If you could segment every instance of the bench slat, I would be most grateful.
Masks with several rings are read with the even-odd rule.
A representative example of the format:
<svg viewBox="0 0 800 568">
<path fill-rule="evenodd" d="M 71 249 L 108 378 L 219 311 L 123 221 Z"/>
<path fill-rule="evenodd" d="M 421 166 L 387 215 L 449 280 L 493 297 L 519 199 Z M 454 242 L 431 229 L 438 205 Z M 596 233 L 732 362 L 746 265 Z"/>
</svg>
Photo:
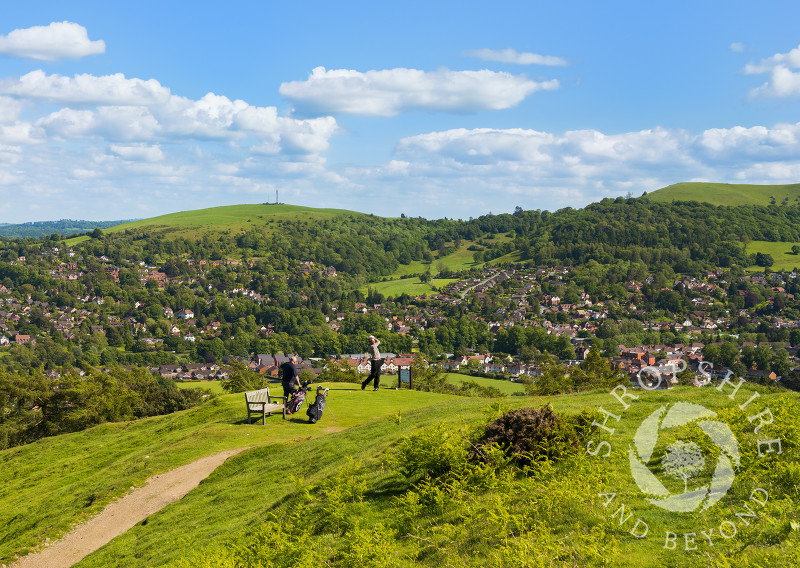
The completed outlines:
<svg viewBox="0 0 800 568">
<path fill-rule="evenodd" d="M 252 413 L 262 414 L 262 424 L 265 424 L 266 415 L 279 410 L 283 410 L 283 417 L 285 420 L 285 397 L 270 395 L 268 387 L 254 391 L 245 392 L 246 403 L 248 414 L 248 422 L 250 422 Z M 272 401 L 281 401 L 280 403 Z"/>
</svg>

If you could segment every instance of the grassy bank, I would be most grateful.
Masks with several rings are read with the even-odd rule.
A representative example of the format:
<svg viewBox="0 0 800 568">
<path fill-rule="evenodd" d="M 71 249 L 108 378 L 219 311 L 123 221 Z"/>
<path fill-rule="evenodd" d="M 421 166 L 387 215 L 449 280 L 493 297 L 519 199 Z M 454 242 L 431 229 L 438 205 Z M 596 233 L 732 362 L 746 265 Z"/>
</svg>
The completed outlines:
<svg viewBox="0 0 800 568">
<path fill-rule="evenodd" d="M 606 391 L 549 397 L 510 397 L 493 401 L 408 391 L 361 392 L 356 385 L 333 384 L 329 402 L 337 420 L 329 412 L 318 425 L 273 417 L 266 426 L 244 424 L 242 395 L 225 395 L 199 408 L 172 415 L 122 424 L 107 424 L 82 433 L 63 436 L 2 452 L 2 556 L 6 561 L 14 551 L 55 536 L 68 525 L 98 511 L 105 502 L 155 473 L 228 448 L 252 448 L 226 462 L 195 490 L 80 562 L 79 567 L 131 566 L 229 566 L 248 549 L 264 555 L 272 545 L 298 551 L 322 551 L 334 566 L 766 566 L 791 566 L 796 561 L 800 523 L 798 508 L 800 427 L 798 395 L 762 390 L 743 412 L 739 407 L 756 392 L 747 384 L 732 398 L 716 390 L 681 387 L 669 391 L 639 392 L 626 408 Z M 649 504 L 631 476 L 628 451 L 639 426 L 659 408 L 687 402 L 705 407 L 730 426 L 738 441 L 742 464 L 726 497 L 707 511 L 674 514 Z M 404 475 L 410 462 L 392 460 L 401 446 L 410 457 L 435 463 L 467 463 L 458 445 L 504 408 L 541 405 L 548 401 L 559 412 L 572 414 L 601 407 L 616 416 L 607 423 L 613 434 L 597 429 L 590 438 L 611 444 L 608 458 L 588 456 L 581 447 L 574 457 L 525 471 L 496 462 L 490 467 L 470 465 L 427 479 Z M 699 531 L 735 522 L 738 536 L 728 539 L 716 537 L 713 546 L 704 545 Z M 757 439 L 782 439 L 782 454 L 757 457 Z M 775 420 L 755 433 L 753 416 L 769 408 Z M 769 501 L 762 506 L 747 499 L 756 486 L 769 492 Z M 638 518 L 649 525 L 648 535 L 640 540 L 630 534 Z M 665 549 L 665 534 L 671 531 L 680 536 L 677 550 Z M 288 553 L 279 562 L 253 565 L 305 565 Z M 684 533 L 695 532 L 697 549 L 684 550 Z M 755 517 L 737 518 L 745 503 L 753 506 Z"/>
</svg>

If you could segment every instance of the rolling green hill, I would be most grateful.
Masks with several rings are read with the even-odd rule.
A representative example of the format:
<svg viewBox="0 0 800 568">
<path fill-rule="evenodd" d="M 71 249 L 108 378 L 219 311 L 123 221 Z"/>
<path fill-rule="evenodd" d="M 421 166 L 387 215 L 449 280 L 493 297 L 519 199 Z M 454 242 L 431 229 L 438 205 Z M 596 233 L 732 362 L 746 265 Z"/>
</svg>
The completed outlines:
<svg viewBox="0 0 800 568">
<path fill-rule="evenodd" d="M 660 202 L 685 201 L 699 201 L 717 205 L 735 206 L 740 205 L 769 205 L 775 199 L 775 204 L 781 204 L 786 200 L 788 205 L 796 205 L 800 199 L 800 184 L 776 185 L 731 184 L 700 182 L 686 182 L 672 185 L 662 188 L 646 195 L 651 201 Z"/>
<path fill-rule="evenodd" d="M 796 464 L 800 433 L 797 396 L 759 387 L 760 397 L 747 409 L 752 415 L 769 407 L 775 418 L 755 437 L 752 422 L 738 405 L 753 396 L 753 387 L 745 385 L 732 400 L 715 390 L 687 387 L 644 393 L 623 412 L 607 391 L 544 398 L 512 397 L 499 402 L 409 391 L 360 392 L 355 385 L 334 384 L 329 402 L 338 420 L 327 413 L 318 425 L 272 417 L 267 426 L 244 424 L 242 395 L 224 395 L 197 409 L 129 423 L 107 425 L 0 452 L 0 561 L 57 535 L 73 523 L 94 514 L 114 497 L 151 475 L 224 449 L 251 448 L 225 463 L 194 490 L 75 565 L 81 567 L 150 567 L 318 566 L 646 566 L 795 566 L 800 550 L 797 501 L 800 469 Z M 628 447 L 636 429 L 660 407 L 689 402 L 712 410 L 736 433 L 742 462 L 727 498 L 708 510 L 690 514 L 665 512 L 648 504 L 631 478 Z M 602 406 L 620 414 L 612 435 L 595 432 L 590 439 L 608 441 L 613 448 L 609 458 L 590 458 L 583 449 L 561 461 L 541 462 L 523 471 L 495 456 L 484 462 L 469 462 L 467 441 L 504 410 L 547 403 L 568 415 Z M 782 439 L 782 454 L 758 459 L 756 439 L 778 436 Z M 630 536 L 635 522 L 641 518 L 650 526 L 647 539 Z M 770 497 L 763 506 L 749 499 L 753 487 L 764 487 Z M 677 550 L 664 547 L 668 530 L 677 533 Z M 713 526 L 713 547 L 700 535 Z M 719 526 L 729 535 L 735 523 L 737 537 L 720 537 Z M 755 516 L 736 516 L 750 504 Z M 684 487 L 679 479 L 669 488 Z"/>
<path fill-rule="evenodd" d="M 121 224 L 108 229 L 108 233 L 123 232 L 130 229 L 140 229 L 146 227 L 172 229 L 181 233 L 214 232 L 228 231 L 235 233 L 255 225 L 261 225 L 280 220 L 318 220 L 349 216 L 364 217 L 369 215 L 348 210 L 315 208 L 284 204 L 241 204 L 178 212 Z"/>
</svg>

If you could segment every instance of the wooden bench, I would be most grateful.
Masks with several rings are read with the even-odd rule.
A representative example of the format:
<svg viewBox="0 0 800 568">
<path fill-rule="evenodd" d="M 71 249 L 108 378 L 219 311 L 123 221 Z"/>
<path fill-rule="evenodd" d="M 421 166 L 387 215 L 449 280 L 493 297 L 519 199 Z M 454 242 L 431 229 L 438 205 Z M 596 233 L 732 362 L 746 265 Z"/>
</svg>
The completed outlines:
<svg viewBox="0 0 800 568">
<path fill-rule="evenodd" d="M 248 416 L 248 423 L 251 423 L 251 414 L 261 415 L 262 419 L 262 424 L 265 424 L 265 419 L 267 415 L 279 410 L 283 412 L 283 420 L 286 416 L 285 409 L 286 398 L 282 396 L 273 396 L 269 394 L 269 387 L 245 393 Z M 280 403 L 273 401 L 281 401 Z"/>
</svg>

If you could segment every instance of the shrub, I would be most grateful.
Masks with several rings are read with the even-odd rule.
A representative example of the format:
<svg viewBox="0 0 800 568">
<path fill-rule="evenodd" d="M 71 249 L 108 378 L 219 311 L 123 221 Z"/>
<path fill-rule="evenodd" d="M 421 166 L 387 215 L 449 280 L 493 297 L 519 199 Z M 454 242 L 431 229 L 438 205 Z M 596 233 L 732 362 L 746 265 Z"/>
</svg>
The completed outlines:
<svg viewBox="0 0 800 568">
<path fill-rule="evenodd" d="M 345 358 L 340 360 L 332 360 L 326 363 L 319 377 L 319 382 L 342 382 L 355 383 L 363 381 L 363 377 L 359 377 L 357 369 L 350 364 Z"/>
<path fill-rule="evenodd" d="M 231 360 L 231 370 L 228 378 L 223 380 L 221 383 L 222 388 L 229 393 L 236 393 L 257 390 L 267 387 L 269 383 L 268 379 L 256 372 L 249 369 L 239 362 Z"/>
<path fill-rule="evenodd" d="M 572 454 L 580 445 L 587 432 L 587 424 L 592 424 L 589 412 L 584 412 L 576 417 L 561 418 L 548 404 L 538 408 L 527 407 L 510 411 L 506 413 L 487 425 L 478 445 L 497 444 L 519 465 L 527 465 L 545 459 L 559 459 Z"/>
<path fill-rule="evenodd" d="M 437 424 L 414 433 L 401 439 L 390 458 L 396 468 L 406 477 L 410 479 L 427 476 L 438 477 L 463 467 L 467 460 L 467 452 L 464 438 L 458 434 L 449 430 L 442 424 Z"/>
</svg>

